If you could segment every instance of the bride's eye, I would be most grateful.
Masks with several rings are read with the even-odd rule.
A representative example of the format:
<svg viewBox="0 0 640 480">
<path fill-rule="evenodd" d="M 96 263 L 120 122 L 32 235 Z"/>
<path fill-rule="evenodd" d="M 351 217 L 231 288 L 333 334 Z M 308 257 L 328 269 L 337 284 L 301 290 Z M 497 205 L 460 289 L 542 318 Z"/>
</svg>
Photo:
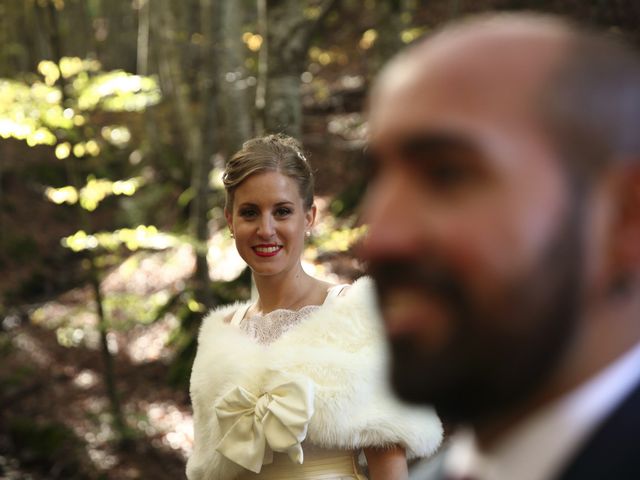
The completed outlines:
<svg viewBox="0 0 640 480">
<path fill-rule="evenodd" d="M 255 218 L 258 214 L 258 213 L 255 209 L 251 208 L 244 208 L 239 210 L 239 216 L 246 219 L 250 219 Z"/>
<path fill-rule="evenodd" d="M 285 207 L 280 207 L 276 209 L 275 214 L 278 217 L 286 217 L 290 215 L 292 213 L 292 209 Z"/>
</svg>

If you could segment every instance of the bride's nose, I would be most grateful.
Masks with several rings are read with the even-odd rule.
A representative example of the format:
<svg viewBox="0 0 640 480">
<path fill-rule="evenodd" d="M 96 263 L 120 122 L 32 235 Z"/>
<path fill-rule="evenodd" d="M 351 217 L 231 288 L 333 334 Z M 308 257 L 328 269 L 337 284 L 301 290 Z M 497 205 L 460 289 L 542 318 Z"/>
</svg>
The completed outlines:
<svg viewBox="0 0 640 480">
<path fill-rule="evenodd" d="M 274 220 L 271 215 L 263 215 L 258 225 L 258 229 L 257 234 L 262 238 L 271 238 L 275 233 L 275 229 Z"/>
</svg>

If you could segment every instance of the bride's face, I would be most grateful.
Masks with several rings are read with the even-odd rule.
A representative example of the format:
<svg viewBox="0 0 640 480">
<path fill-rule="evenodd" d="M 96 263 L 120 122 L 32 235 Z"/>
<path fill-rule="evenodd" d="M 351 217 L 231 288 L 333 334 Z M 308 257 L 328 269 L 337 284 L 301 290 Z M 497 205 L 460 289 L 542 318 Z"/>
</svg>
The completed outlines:
<svg viewBox="0 0 640 480">
<path fill-rule="evenodd" d="M 241 256 L 251 268 L 255 275 L 276 275 L 287 272 L 299 265 L 304 243 L 305 232 L 312 226 L 316 212 L 315 205 L 306 211 L 296 180 L 273 170 L 252 175 L 245 180 L 235 189 L 232 210 L 224 213 L 235 240 L 236 246 Z"/>
</svg>

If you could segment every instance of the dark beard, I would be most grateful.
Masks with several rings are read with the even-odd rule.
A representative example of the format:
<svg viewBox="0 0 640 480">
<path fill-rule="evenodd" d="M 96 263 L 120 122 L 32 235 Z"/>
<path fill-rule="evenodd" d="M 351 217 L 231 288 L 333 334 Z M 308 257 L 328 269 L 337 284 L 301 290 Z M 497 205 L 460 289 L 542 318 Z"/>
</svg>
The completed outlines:
<svg viewBox="0 0 640 480">
<path fill-rule="evenodd" d="M 385 309 L 386 293 L 399 288 L 409 288 L 437 298 L 447 308 L 453 331 L 449 342 L 438 351 L 429 351 L 412 336 L 393 338 L 390 343 L 392 357 L 391 380 L 396 393 L 406 401 L 432 404 L 445 421 L 453 423 L 477 423 L 516 407 L 546 380 L 565 349 L 574 331 L 580 308 L 582 266 L 581 261 L 581 230 L 578 216 L 574 215 L 555 235 L 534 269 L 517 281 L 513 281 L 491 302 L 476 298 L 450 268 L 432 258 L 424 259 L 420 263 L 390 260 L 371 264 L 371 273 L 376 282 L 381 305 Z"/>
</svg>

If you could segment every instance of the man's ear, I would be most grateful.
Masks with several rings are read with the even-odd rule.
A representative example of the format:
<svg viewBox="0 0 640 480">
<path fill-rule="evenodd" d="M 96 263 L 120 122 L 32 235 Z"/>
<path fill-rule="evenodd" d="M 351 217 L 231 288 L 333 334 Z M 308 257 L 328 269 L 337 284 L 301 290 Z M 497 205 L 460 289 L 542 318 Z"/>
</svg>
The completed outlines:
<svg viewBox="0 0 640 480">
<path fill-rule="evenodd" d="M 616 179 L 615 188 L 613 192 L 615 204 L 613 223 L 613 234 L 611 242 L 612 250 L 612 268 L 622 278 L 628 278 L 636 276 L 640 271 L 640 162 L 634 162 L 634 164 L 623 167 Z"/>
<path fill-rule="evenodd" d="M 232 236 L 233 236 L 234 231 L 233 233 L 232 215 L 231 212 L 230 213 L 226 207 L 224 209 L 224 214 L 227 224 Z"/>
<path fill-rule="evenodd" d="M 315 204 L 313 204 L 307 211 L 305 214 L 305 226 L 308 230 L 309 229 L 314 225 L 317 213 L 317 208 Z"/>
</svg>

